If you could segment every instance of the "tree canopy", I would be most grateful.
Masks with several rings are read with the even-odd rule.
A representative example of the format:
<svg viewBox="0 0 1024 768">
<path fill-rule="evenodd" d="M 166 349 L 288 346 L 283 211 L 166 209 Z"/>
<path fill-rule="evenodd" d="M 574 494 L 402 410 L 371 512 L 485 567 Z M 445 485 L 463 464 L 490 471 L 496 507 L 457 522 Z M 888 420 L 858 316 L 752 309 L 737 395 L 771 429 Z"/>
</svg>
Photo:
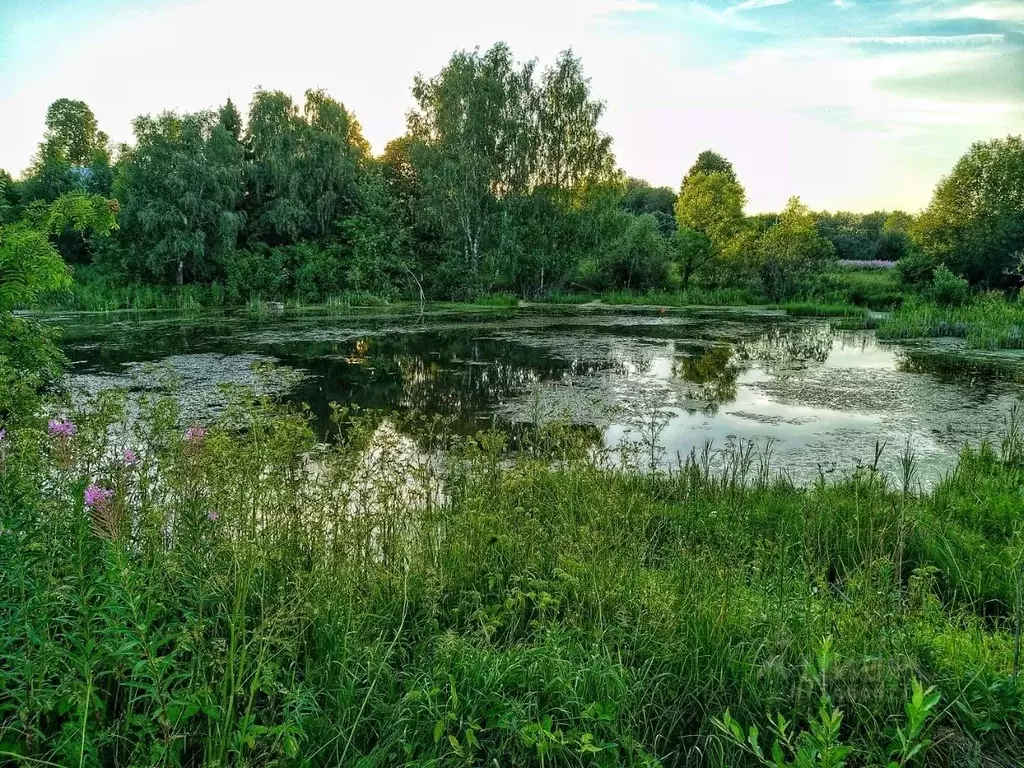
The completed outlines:
<svg viewBox="0 0 1024 768">
<path fill-rule="evenodd" d="M 950 175 L 940 180 L 930 204 L 911 228 L 914 243 L 937 263 L 941 263 L 972 281 L 999 284 L 1008 272 L 1016 269 L 1024 256 L 1024 139 L 1018 135 L 975 144 L 957 163 Z"/>
</svg>

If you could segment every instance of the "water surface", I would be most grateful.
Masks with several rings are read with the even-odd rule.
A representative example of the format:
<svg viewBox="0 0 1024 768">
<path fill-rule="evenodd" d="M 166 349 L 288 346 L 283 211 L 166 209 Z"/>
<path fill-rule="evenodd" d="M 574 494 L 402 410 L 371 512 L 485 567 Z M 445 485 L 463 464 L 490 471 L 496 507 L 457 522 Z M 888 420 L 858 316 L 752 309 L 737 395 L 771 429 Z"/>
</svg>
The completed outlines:
<svg viewBox="0 0 1024 768">
<path fill-rule="evenodd" d="M 470 434 L 489 426 L 513 432 L 522 425 L 560 418 L 587 427 L 594 440 L 612 446 L 656 436 L 659 462 L 670 463 L 709 442 L 721 449 L 748 442 L 773 451 L 773 466 L 801 481 L 871 461 L 877 443 L 887 444 L 882 464 L 891 472 L 906 444 L 915 451 L 926 483 L 948 468 L 963 443 L 998 436 L 1024 379 L 1024 356 L 968 354 L 956 344 L 882 344 L 869 332 L 840 331 L 821 320 L 790 318 L 777 311 L 744 309 L 622 310 L 568 308 L 459 312 L 448 310 L 254 316 L 239 312 L 181 317 L 157 314 L 69 315 L 52 318 L 65 327 L 64 348 L 72 362 L 71 384 L 89 390 L 123 385 L 138 391 L 176 388 L 188 420 L 208 419 L 223 404 L 220 383 L 268 386 L 253 365 L 267 362 L 296 373 L 290 380 L 270 385 L 275 397 L 309 404 L 318 431 L 329 434 L 332 403 L 407 415 L 444 416 L 455 432 Z"/>
</svg>

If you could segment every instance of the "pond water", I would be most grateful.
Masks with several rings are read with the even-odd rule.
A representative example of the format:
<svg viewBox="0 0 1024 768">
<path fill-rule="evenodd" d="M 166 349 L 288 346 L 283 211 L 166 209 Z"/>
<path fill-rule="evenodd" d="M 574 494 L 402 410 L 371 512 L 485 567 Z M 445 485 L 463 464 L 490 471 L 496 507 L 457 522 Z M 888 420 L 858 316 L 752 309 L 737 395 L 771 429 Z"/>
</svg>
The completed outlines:
<svg viewBox="0 0 1024 768">
<path fill-rule="evenodd" d="M 773 467 L 800 481 L 872 461 L 877 441 L 887 445 L 881 465 L 892 473 L 908 441 L 916 453 L 922 482 L 931 482 L 950 466 L 963 442 L 998 437 L 1024 382 L 1024 356 L 968 354 L 957 346 L 879 344 L 871 332 L 836 331 L 827 321 L 792 318 L 770 310 L 615 310 L 590 308 L 459 311 L 444 310 L 253 316 L 242 312 L 176 316 L 155 314 L 67 315 L 50 318 L 64 327 L 64 348 L 71 361 L 71 386 L 89 391 L 122 386 L 136 391 L 167 389 L 173 379 L 187 420 L 208 419 L 224 402 L 218 385 L 232 383 L 267 387 L 280 399 L 309 404 L 318 431 L 330 432 L 331 402 L 406 415 L 445 416 L 455 432 L 467 434 L 489 427 L 515 432 L 526 424 L 555 419 L 568 420 L 608 447 L 643 438 L 644 432 L 657 438 L 659 462 L 672 463 L 708 442 L 722 450 L 750 441 L 761 451 L 771 445 Z M 294 371 L 295 376 L 268 380 L 252 370 L 261 361 Z"/>
</svg>

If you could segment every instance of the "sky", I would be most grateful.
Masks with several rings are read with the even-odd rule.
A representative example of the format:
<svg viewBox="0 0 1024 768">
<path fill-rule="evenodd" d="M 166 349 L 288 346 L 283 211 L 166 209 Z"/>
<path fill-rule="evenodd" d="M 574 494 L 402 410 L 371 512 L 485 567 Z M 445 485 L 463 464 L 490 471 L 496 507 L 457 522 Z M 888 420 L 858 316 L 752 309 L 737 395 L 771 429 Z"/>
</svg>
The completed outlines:
<svg viewBox="0 0 1024 768">
<path fill-rule="evenodd" d="M 507 42 L 518 59 L 537 59 L 542 66 L 570 46 L 582 60 L 594 94 L 608 104 L 602 127 L 613 136 L 618 164 L 630 175 L 675 188 L 700 151 L 711 148 L 729 157 L 747 190 L 749 212 L 775 211 L 795 194 L 814 209 L 863 211 L 900 208 L 915 212 L 926 205 L 935 185 L 974 141 L 1024 132 L 1024 0 L 503 0 L 147 0 L 0 0 L 0 167 L 17 174 L 27 167 L 43 133 L 46 105 L 62 96 L 86 101 L 114 142 L 131 141 L 131 121 L 138 114 L 213 108 L 229 97 L 244 108 L 256 88 L 281 89 L 300 99 L 306 88 L 324 88 L 356 114 L 375 152 L 404 131 L 414 75 L 438 73 L 454 50 Z"/>
</svg>

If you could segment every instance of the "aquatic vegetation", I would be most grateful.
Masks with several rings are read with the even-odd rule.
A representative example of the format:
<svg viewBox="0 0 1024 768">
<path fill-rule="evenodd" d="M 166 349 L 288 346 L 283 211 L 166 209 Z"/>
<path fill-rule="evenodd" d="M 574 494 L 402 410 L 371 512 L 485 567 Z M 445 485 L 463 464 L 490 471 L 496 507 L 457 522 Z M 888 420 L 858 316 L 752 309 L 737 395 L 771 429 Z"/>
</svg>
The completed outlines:
<svg viewBox="0 0 1024 768">
<path fill-rule="evenodd" d="M 514 449 L 499 432 L 454 438 L 437 422 L 412 443 L 372 418 L 337 409 L 338 443 L 318 443 L 305 414 L 239 393 L 198 442 L 184 439 L 173 401 L 147 400 L 130 416 L 123 397 L 107 392 L 68 418 L 79 427 L 69 464 L 52 465 L 19 451 L 0 474 L 0 570 L 0 748 L 4 760 L 36 765 L 381 765 L 658 766 L 759 764 L 751 726 L 798 747 L 825 733 L 849 764 L 911 764 L 911 751 L 928 764 L 1009 764 L 1023 751 L 1024 690 L 1017 676 L 1022 591 L 1020 489 L 1024 483 L 1024 439 L 1014 421 L 1000 444 L 966 447 L 955 470 L 930 493 L 915 490 L 912 452 L 891 478 L 883 469 L 887 448 L 851 475 L 826 471 L 808 487 L 796 487 L 771 465 L 770 451 L 695 452 L 671 472 L 651 472 L 649 455 L 615 456 L 556 424 L 519 435 Z M 125 473 L 122 463 L 129 445 L 148 469 Z M 33 442 L 24 425 L 18 442 Z"/>
<path fill-rule="evenodd" d="M 947 337 L 966 339 L 967 347 L 979 349 L 1024 349 L 1024 302 L 1020 298 L 1008 299 L 1001 294 L 987 294 L 964 306 L 943 306 L 927 302 L 915 302 L 905 306 L 880 322 L 876 333 L 880 339 L 902 339 Z"/>
</svg>

